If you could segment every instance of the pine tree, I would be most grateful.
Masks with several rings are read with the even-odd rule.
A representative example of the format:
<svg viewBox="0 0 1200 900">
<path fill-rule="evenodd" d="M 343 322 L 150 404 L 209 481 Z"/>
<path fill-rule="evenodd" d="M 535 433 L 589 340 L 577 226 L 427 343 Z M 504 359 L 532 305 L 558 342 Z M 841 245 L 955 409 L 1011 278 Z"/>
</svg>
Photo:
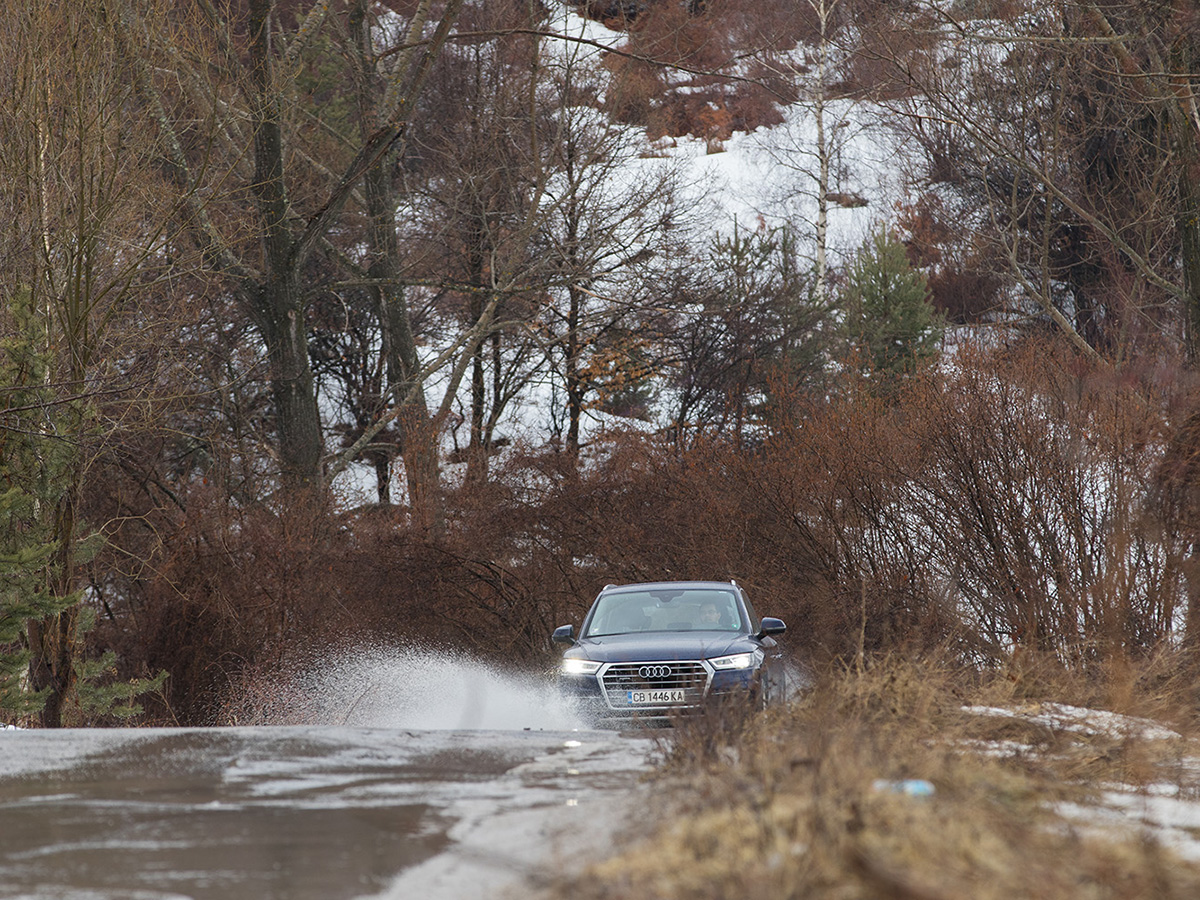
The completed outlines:
<svg viewBox="0 0 1200 900">
<path fill-rule="evenodd" d="M 30 649 L 30 635 L 70 616 L 74 638 L 81 638 L 91 627 L 93 617 L 82 601 L 81 591 L 62 591 L 63 540 L 71 541 L 68 557 L 78 564 L 89 561 L 104 543 L 103 536 L 76 523 L 63 535 L 55 532 L 62 527 L 55 516 L 72 484 L 70 474 L 77 451 L 69 436 L 78 433 L 79 401 L 61 402 L 48 383 L 49 370 L 45 321 L 35 311 L 31 292 L 23 288 L 8 298 L 13 334 L 0 342 L 0 721 L 41 713 L 53 688 L 35 689 L 30 665 L 40 664 Z M 117 657 L 110 651 L 89 660 L 73 644 L 58 681 L 69 685 L 69 699 L 83 715 L 127 717 L 142 712 L 134 700 L 142 694 L 159 690 L 167 677 L 165 672 L 151 679 L 112 680 Z"/>
<path fill-rule="evenodd" d="M 50 514 L 60 499 L 63 472 L 68 461 L 69 448 L 53 434 L 46 383 L 47 369 L 44 333 L 39 329 L 29 290 L 18 290 L 9 303 L 15 332 L 0 343 L 0 714 L 25 715 L 37 712 L 44 702 L 46 691 L 33 691 L 27 678 L 30 655 L 27 638 L 27 623 L 52 617 L 77 604 L 78 596 L 56 596 L 50 588 L 50 571 L 60 544 L 54 539 Z"/>
<path fill-rule="evenodd" d="M 849 343 L 865 367 L 889 380 L 914 370 L 921 362 L 930 360 L 938 354 L 944 329 L 944 317 L 929 303 L 929 291 L 925 277 L 910 264 L 903 244 L 890 232 L 881 230 L 874 233 L 863 245 L 848 272 L 843 297 Z"/>
<path fill-rule="evenodd" d="M 55 544 L 41 541 L 28 526 L 36 518 L 34 498 L 14 487 L 0 495 L 0 627 L 0 712 L 21 715 L 36 712 L 41 707 L 42 695 L 26 689 L 29 653 L 24 641 L 25 624 L 28 620 L 53 615 L 58 609 L 57 602 L 46 589 L 45 570 L 55 550 Z M 0 461 L 0 473 L 5 474 L 4 465 Z"/>
</svg>

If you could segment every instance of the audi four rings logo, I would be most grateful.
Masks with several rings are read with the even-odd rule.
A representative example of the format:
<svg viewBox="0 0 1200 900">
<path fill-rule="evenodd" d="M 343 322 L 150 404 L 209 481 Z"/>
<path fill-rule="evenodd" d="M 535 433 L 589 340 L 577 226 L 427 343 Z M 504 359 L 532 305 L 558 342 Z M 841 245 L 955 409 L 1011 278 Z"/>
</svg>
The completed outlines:
<svg viewBox="0 0 1200 900">
<path fill-rule="evenodd" d="M 666 665 L 646 665 L 639 668 L 639 676 L 644 679 L 652 679 L 665 678 L 669 676 L 671 672 L 670 667 Z"/>
</svg>

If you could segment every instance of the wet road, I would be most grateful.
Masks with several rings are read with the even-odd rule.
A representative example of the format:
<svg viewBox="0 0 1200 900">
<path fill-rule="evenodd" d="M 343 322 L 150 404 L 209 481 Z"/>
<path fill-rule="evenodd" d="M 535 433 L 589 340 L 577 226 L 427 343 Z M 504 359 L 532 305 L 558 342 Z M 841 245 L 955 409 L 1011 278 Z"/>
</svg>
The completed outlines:
<svg viewBox="0 0 1200 900">
<path fill-rule="evenodd" d="M 608 732 L 517 730 L 437 730 L 319 725 L 189 729 L 133 729 L 0 732 L 0 898 L 68 898 L 76 900 L 153 900 L 188 897 L 197 900 L 338 900 L 355 897 L 463 898 L 516 896 L 570 867 L 580 852 L 601 851 L 611 831 L 618 830 L 655 744 L 651 740 Z"/>
</svg>

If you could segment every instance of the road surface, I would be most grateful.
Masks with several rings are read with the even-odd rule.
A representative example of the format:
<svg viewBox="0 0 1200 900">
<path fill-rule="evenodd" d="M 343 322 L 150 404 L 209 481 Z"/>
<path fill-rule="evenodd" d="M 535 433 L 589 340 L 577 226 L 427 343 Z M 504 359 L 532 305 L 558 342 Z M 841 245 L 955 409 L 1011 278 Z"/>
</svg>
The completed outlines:
<svg viewBox="0 0 1200 900">
<path fill-rule="evenodd" d="M 609 839 L 624 828 L 657 743 L 645 736 L 588 730 L 560 703 L 547 678 L 506 670 L 460 655 L 408 646 L 360 646 L 314 654 L 309 664 L 275 669 L 272 682 L 260 685 L 268 702 L 250 708 L 242 727 L 183 729 L 0 730 L 0 898 L 75 900 L 340 900 L 365 897 L 452 900 L 517 897 L 604 851 Z"/>
<path fill-rule="evenodd" d="M 266 900 L 423 897 L 427 900 L 521 896 L 604 849 L 613 833 L 620 831 L 656 744 L 646 737 L 584 730 L 419 729 L 325 725 L 191 729 L 0 730 L 0 897 L 68 900 Z"/>
</svg>

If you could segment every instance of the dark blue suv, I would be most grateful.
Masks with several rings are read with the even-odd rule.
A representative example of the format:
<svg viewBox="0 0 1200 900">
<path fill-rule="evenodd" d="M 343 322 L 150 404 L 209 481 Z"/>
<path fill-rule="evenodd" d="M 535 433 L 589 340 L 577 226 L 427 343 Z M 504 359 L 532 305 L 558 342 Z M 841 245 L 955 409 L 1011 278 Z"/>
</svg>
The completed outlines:
<svg viewBox="0 0 1200 900">
<path fill-rule="evenodd" d="M 782 650 L 773 637 L 787 630 L 782 620 L 769 617 L 758 619 L 744 591 L 734 582 L 681 581 L 606 586 L 595 600 L 578 634 L 570 624 L 555 629 L 552 640 L 571 645 L 563 654 L 559 680 L 564 693 L 575 702 L 582 714 L 596 719 L 660 719 L 701 707 L 709 698 L 736 694 L 762 706 L 784 698 L 786 681 Z"/>
</svg>

